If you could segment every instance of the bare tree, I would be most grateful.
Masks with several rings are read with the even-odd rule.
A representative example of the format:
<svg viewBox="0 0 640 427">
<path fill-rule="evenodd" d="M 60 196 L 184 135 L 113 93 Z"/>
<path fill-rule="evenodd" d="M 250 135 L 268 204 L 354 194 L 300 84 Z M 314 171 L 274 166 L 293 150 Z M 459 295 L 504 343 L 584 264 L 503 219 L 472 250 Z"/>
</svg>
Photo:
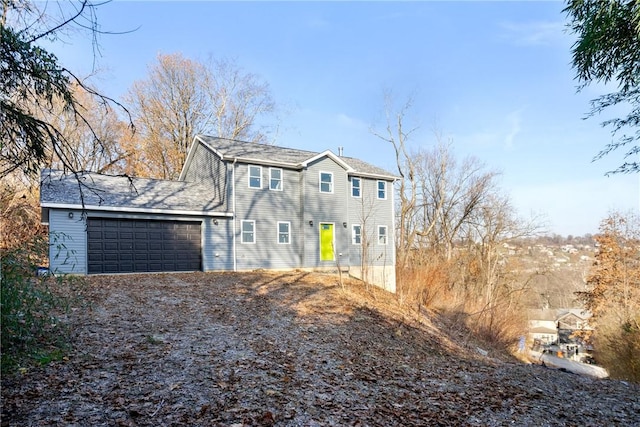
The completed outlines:
<svg viewBox="0 0 640 427">
<path fill-rule="evenodd" d="M 459 164 L 451 149 L 451 143 L 443 144 L 441 134 L 436 133 L 438 144 L 433 150 L 421 151 L 413 155 L 418 182 L 419 203 L 416 207 L 420 226 L 418 234 L 431 249 L 444 248 L 446 260 L 451 260 L 455 242 L 461 240 L 461 231 L 480 207 L 492 193 L 495 188 L 495 179 L 498 174 L 492 171 L 485 171 L 485 167 L 476 157 L 468 157 Z"/>
<path fill-rule="evenodd" d="M 202 64 L 183 57 L 179 54 L 167 55 L 160 54 L 157 59 L 157 63 L 149 67 L 148 79 L 135 82 L 129 92 L 127 99 L 130 104 L 137 132 L 138 150 L 141 155 L 138 171 L 143 175 L 169 179 L 177 177 L 186 158 L 188 145 L 196 135 L 204 130 L 210 110 L 210 106 L 205 90 L 207 84 L 206 69 Z"/>
<path fill-rule="evenodd" d="M 135 144 L 139 155 L 135 169 L 140 175 L 170 179 L 178 177 L 185 160 L 189 146 L 196 134 L 205 133 L 227 138 L 264 142 L 267 138 L 258 127 L 259 119 L 274 112 L 275 108 L 268 85 L 253 74 L 245 73 L 231 60 L 210 61 L 205 63 L 187 58 L 178 53 L 158 55 L 157 62 L 149 67 L 149 76 L 144 80 L 135 82 L 129 92 L 127 99 L 131 106 L 137 131 Z"/>
<path fill-rule="evenodd" d="M 127 134 L 131 133 L 130 127 L 118 117 L 117 113 L 108 105 L 100 106 L 95 98 L 81 88 L 76 84 L 71 84 L 71 90 L 77 102 L 77 109 L 84 115 L 84 120 L 78 121 L 74 114 L 66 109 L 63 101 L 57 98 L 52 98 L 51 109 L 47 111 L 40 110 L 37 114 L 57 128 L 64 137 L 67 143 L 56 150 L 51 150 L 49 157 L 49 166 L 56 169 L 64 169 L 67 162 L 66 167 L 79 171 L 92 171 L 100 173 L 122 173 L 125 169 L 125 163 L 129 154 L 120 142 Z"/>
<path fill-rule="evenodd" d="M 372 129 L 371 132 L 380 139 L 391 144 L 394 150 L 397 170 L 400 177 L 398 192 L 399 203 L 398 210 L 396 253 L 397 263 L 400 267 L 406 267 L 416 236 L 416 230 L 412 226 L 417 198 L 417 182 L 415 161 L 412 157 L 407 144 L 409 137 L 417 128 L 406 130 L 404 126 L 405 117 L 412 105 L 412 99 L 408 100 L 397 112 L 393 112 L 393 101 L 391 92 L 385 92 L 385 101 L 386 132 L 380 133 Z"/>
</svg>

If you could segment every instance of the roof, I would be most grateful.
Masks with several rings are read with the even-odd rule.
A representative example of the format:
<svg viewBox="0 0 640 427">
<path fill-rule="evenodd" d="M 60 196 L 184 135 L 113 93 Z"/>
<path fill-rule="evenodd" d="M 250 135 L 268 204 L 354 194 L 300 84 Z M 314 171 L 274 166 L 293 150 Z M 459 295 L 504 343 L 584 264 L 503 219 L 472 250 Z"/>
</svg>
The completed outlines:
<svg viewBox="0 0 640 427">
<path fill-rule="evenodd" d="M 570 314 L 578 317 L 583 320 L 585 320 L 591 317 L 591 314 L 583 309 L 579 308 L 563 308 L 559 309 L 534 309 L 528 310 L 528 317 L 530 320 L 547 321 L 557 321 L 566 316 Z"/>
<path fill-rule="evenodd" d="M 40 200 L 42 208 L 53 208 L 58 207 L 97 210 L 145 212 L 152 213 L 168 213 L 218 216 L 226 214 L 222 210 L 222 201 L 212 199 L 212 193 L 209 188 L 202 184 L 189 182 L 136 178 L 124 176 L 113 176 L 87 172 L 76 174 L 66 174 L 61 171 L 44 169 L 41 176 Z M 217 213 L 211 210 L 220 209 Z"/>
<path fill-rule="evenodd" d="M 399 178 L 388 171 L 353 157 L 338 156 L 329 150 L 321 153 L 272 145 L 248 142 L 202 135 L 195 137 L 226 161 L 237 160 L 250 163 L 280 165 L 284 167 L 300 168 L 321 155 L 327 155 L 343 165 L 351 175 L 371 176 L 389 180 L 394 180 Z"/>
</svg>

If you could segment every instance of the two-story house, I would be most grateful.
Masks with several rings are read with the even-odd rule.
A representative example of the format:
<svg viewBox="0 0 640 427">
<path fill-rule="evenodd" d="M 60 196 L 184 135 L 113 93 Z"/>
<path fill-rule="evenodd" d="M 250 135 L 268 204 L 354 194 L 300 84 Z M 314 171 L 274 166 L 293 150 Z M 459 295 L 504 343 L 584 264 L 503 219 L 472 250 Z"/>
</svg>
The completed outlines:
<svg viewBox="0 0 640 427">
<path fill-rule="evenodd" d="M 357 159 L 334 154 L 331 150 L 320 153 L 197 135 L 192 145 L 178 182 L 84 173 L 78 176 L 52 171 L 43 171 L 41 190 L 42 220 L 50 225 L 50 268 L 52 272 L 83 274 L 180 271 L 238 271 L 258 269 L 287 269 L 334 270 L 339 268 L 395 293 L 394 201 L 393 186 L 396 177 L 384 170 Z"/>
</svg>

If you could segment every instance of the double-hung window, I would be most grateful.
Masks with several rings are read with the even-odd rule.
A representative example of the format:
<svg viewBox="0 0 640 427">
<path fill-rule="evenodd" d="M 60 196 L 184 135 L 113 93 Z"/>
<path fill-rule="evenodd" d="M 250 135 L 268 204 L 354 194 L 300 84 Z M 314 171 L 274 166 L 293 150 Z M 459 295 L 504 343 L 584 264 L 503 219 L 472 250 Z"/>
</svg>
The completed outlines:
<svg viewBox="0 0 640 427">
<path fill-rule="evenodd" d="M 256 243 L 255 236 L 255 221 L 251 220 L 243 220 L 241 223 L 241 242 L 244 244 L 251 244 Z"/>
<path fill-rule="evenodd" d="M 360 178 L 352 177 L 351 183 L 352 193 L 352 197 L 358 198 L 361 197 L 361 180 Z"/>
<path fill-rule="evenodd" d="M 262 188 L 262 166 L 257 166 L 249 165 L 248 184 L 249 188 L 255 188 L 259 189 Z"/>
<path fill-rule="evenodd" d="M 352 244 L 356 245 L 360 245 L 362 242 L 362 226 L 360 225 L 352 225 Z"/>
<path fill-rule="evenodd" d="M 269 186 L 270 190 L 282 191 L 283 187 L 283 170 L 279 168 L 270 168 L 270 182 Z"/>
<path fill-rule="evenodd" d="M 377 181 L 377 198 L 380 199 L 386 199 L 386 181 Z"/>
<path fill-rule="evenodd" d="M 329 172 L 320 172 L 320 174 L 319 191 L 322 193 L 333 193 L 333 173 Z"/>
<path fill-rule="evenodd" d="M 387 226 L 378 226 L 378 244 L 381 245 L 387 245 L 388 236 L 387 235 Z"/>
<path fill-rule="evenodd" d="M 277 223 L 278 231 L 278 244 L 290 244 L 290 222 L 279 222 Z"/>
</svg>

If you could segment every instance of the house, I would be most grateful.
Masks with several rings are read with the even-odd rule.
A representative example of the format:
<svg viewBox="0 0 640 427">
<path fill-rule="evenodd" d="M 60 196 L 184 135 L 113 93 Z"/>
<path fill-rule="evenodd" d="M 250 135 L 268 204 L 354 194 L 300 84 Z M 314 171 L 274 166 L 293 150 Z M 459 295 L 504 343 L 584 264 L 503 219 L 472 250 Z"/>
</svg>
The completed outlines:
<svg viewBox="0 0 640 427">
<path fill-rule="evenodd" d="M 593 330 L 588 323 L 591 314 L 580 308 L 547 309 L 537 310 L 529 310 L 529 336 L 533 342 L 535 351 L 543 347 L 548 349 L 552 346 L 557 350 L 570 354 L 576 354 L 590 350 L 584 343 L 581 338 L 575 335 L 576 332 L 587 331 Z"/>
<path fill-rule="evenodd" d="M 178 271 L 238 271 L 260 269 L 278 269 L 341 270 L 395 292 L 394 204 L 393 182 L 398 178 L 384 170 L 360 160 L 326 151 L 320 153 L 199 135 L 195 138 L 178 181 L 169 181 L 83 173 L 76 176 L 48 170 L 43 171 L 41 187 L 43 222 L 48 223 L 50 236 L 50 270 L 55 273 L 89 274 Z"/>
<path fill-rule="evenodd" d="M 546 346 L 554 344 L 558 342 L 558 336 L 556 320 L 556 310 L 546 309 L 540 310 L 529 310 L 529 335 L 535 345 L 539 345 Z"/>
</svg>

